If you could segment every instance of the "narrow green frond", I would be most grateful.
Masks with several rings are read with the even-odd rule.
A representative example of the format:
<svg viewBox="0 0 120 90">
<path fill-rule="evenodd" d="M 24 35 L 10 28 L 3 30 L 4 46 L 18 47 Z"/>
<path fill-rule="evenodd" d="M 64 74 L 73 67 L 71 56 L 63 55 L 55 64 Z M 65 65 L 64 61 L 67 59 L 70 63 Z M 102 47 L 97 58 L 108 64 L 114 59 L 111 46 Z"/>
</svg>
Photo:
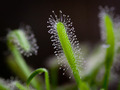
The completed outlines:
<svg viewBox="0 0 120 90">
<path fill-rule="evenodd" d="M 105 60 L 105 70 L 106 68 L 104 79 L 104 83 L 103 87 L 107 90 L 109 81 L 109 76 L 110 72 L 114 57 L 114 48 L 115 50 L 114 46 L 115 42 L 114 33 L 113 24 L 112 20 L 109 15 L 106 14 L 104 17 L 105 26 L 106 30 L 106 44 L 110 46 L 107 48 Z"/>
<path fill-rule="evenodd" d="M 104 26 L 103 29 L 104 29 L 106 34 L 105 36 L 106 40 L 105 38 L 106 42 L 106 46 L 107 44 L 108 46 L 106 50 L 105 63 L 105 73 L 103 83 L 103 88 L 106 90 L 108 89 L 109 79 L 111 68 L 113 62 L 115 50 L 115 43 L 114 28 L 114 24 L 112 16 L 109 15 L 110 11 L 110 10 L 107 9 L 107 10 L 102 9 L 101 14 L 100 12 L 101 18 L 100 17 L 102 26 Z"/>
<path fill-rule="evenodd" d="M 83 86 L 84 88 L 88 88 L 86 84 L 86 83 L 81 80 L 81 73 L 82 75 L 81 71 L 83 68 L 84 62 L 82 57 L 81 59 L 81 50 L 79 46 L 79 42 L 78 42 L 75 34 L 74 27 L 72 25 L 71 19 L 69 18 L 69 14 L 67 17 L 64 13 L 63 15 L 61 10 L 60 13 L 60 17 L 58 18 L 56 14 L 55 14 L 53 10 L 53 13 L 55 16 L 50 15 L 50 17 L 48 23 L 51 24 L 47 27 L 50 28 L 49 33 L 52 34 L 51 38 L 53 43 L 52 45 L 54 46 L 55 52 L 54 52 L 58 59 L 59 60 L 58 63 L 62 68 L 62 66 L 66 66 L 66 63 L 65 65 L 61 65 L 64 64 L 62 63 L 67 61 L 68 62 L 69 66 L 72 70 L 72 73 L 74 76 L 80 90 L 83 90 Z M 68 69 L 63 69 L 63 71 L 69 69 L 67 68 Z M 64 72 L 63 75 L 65 74 Z M 64 61 L 65 59 L 66 61 Z M 54 17 L 56 18 L 53 18 Z"/>
<path fill-rule="evenodd" d="M 50 90 L 50 86 L 49 77 L 48 71 L 44 68 L 40 68 L 38 69 L 31 73 L 31 74 L 28 78 L 26 84 L 27 82 L 27 86 L 29 86 L 30 83 L 33 78 L 38 74 L 40 74 L 44 72 L 45 74 L 45 80 L 46 86 L 46 90 Z"/>
<path fill-rule="evenodd" d="M 26 63 L 24 59 L 21 54 L 23 53 L 23 54 L 27 56 L 31 56 L 33 52 L 34 53 L 37 54 L 37 51 L 35 51 L 39 48 L 38 47 L 36 44 L 36 39 L 34 39 L 34 35 L 32 33 L 30 34 L 31 33 L 26 31 L 28 30 L 24 30 L 19 29 L 11 31 L 10 31 L 7 36 L 7 45 L 9 49 L 10 50 L 12 55 L 14 59 L 12 60 L 15 60 L 15 63 L 20 70 L 24 77 L 21 77 L 26 79 L 27 79 L 27 78 L 31 72 L 30 68 L 29 67 Z M 38 79 L 35 79 L 31 82 L 32 84 L 36 89 L 40 89 L 41 86 L 39 85 L 39 81 L 36 80 Z M 11 64 L 13 63 L 8 63 Z M 11 66 L 10 64 L 9 66 Z M 27 35 L 28 34 L 30 35 Z"/>
</svg>

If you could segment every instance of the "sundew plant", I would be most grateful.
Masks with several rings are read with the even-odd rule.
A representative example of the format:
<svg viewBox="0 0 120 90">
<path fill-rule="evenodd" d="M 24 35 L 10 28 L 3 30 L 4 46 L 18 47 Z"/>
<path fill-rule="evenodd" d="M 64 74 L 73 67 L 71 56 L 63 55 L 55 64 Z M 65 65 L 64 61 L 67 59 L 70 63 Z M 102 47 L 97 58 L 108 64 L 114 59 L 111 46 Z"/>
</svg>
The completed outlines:
<svg viewBox="0 0 120 90">
<path fill-rule="evenodd" d="M 116 67 L 119 67 L 120 62 L 119 59 L 120 59 L 119 54 L 120 56 L 120 21 L 119 17 L 114 14 L 113 15 L 114 8 L 102 7 L 100 7 L 99 19 L 100 23 L 99 23 L 101 31 L 101 40 L 92 51 L 93 52 L 89 51 L 90 46 L 80 43 L 77 39 L 75 32 L 76 29 L 73 26 L 73 24 L 69 15 L 67 15 L 63 14 L 61 10 L 59 11 L 59 15 L 55 14 L 54 10 L 52 13 L 48 19 L 47 24 L 48 24 L 47 28 L 49 29 L 48 32 L 51 35 L 50 40 L 51 40 L 54 51 L 55 56 L 54 57 L 49 59 L 48 64 L 50 65 L 47 65 L 48 69 L 41 67 L 35 70 L 31 69 L 31 68 L 26 62 L 23 57 L 23 55 L 29 57 L 33 55 L 33 54 L 37 55 L 38 49 L 37 41 L 29 26 L 27 26 L 23 28 L 16 29 L 9 32 L 6 37 L 6 41 L 8 48 L 11 53 L 7 56 L 6 61 L 6 63 L 9 67 L 16 75 L 16 76 L 20 78 L 20 80 L 16 79 L 17 80 L 5 80 L 1 78 L 0 81 L 0 90 L 108 90 L 110 89 L 110 85 L 115 83 L 113 82 L 117 80 L 116 90 L 120 90 L 120 85 L 119 80 L 120 76 L 118 72 L 114 72 L 116 71 Z M 67 84 L 59 85 L 59 79 L 57 78 L 60 78 L 59 74 L 62 74 L 64 78 L 65 76 L 69 79 L 68 80 Z M 41 74 L 44 74 L 44 77 L 41 77 Z M 57 74 L 59 73 L 57 72 L 62 71 L 62 73 Z M 117 69 L 120 70 L 119 68 Z M 39 76 L 37 75 L 40 74 Z"/>
<path fill-rule="evenodd" d="M 57 57 L 58 61 L 58 65 L 59 63 L 61 67 L 62 66 L 66 67 L 66 65 L 60 63 L 64 62 L 66 62 L 62 60 L 67 59 L 68 62 L 70 67 L 71 68 L 76 81 L 77 81 L 77 83 L 80 89 L 81 84 L 80 86 L 81 83 L 82 85 L 81 76 L 81 69 L 83 64 L 80 64 L 84 62 L 83 61 L 80 54 L 81 54 L 80 50 L 79 43 L 77 40 L 74 29 L 74 27 L 72 27 L 72 25 L 71 18 L 70 18 L 64 14 L 63 15 L 61 10 L 60 13 L 60 17 L 56 17 L 58 16 L 54 13 L 54 10 L 53 12 L 54 16 L 50 15 L 49 21 L 47 22 L 51 25 L 47 26 L 50 28 L 49 33 L 52 34 L 51 39 L 51 40 L 53 43 L 52 45 L 54 46 L 55 52 L 54 52 Z M 65 71 L 65 69 L 69 69 L 67 68 L 62 69 Z M 71 78 L 70 76 L 69 78 Z"/>
</svg>

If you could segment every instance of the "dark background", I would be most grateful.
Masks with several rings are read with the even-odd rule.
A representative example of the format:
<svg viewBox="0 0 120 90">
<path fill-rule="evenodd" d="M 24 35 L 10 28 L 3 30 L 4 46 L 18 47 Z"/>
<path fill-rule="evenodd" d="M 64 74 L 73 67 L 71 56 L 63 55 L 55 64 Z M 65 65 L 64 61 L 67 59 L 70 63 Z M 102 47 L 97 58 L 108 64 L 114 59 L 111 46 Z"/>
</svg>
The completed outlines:
<svg viewBox="0 0 120 90">
<path fill-rule="evenodd" d="M 120 0 L 77 0 L 79 1 L 71 0 L 62 0 L 64 1 L 58 0 L 53 1 L 39 0 L 19 0 L 21 1 L 15 0 L 16 1 L 10 0 L 6 0 L 2 1 L 2 0 L 0 2 L 0 56 L 0 77 L 6 78 L 7 79 L 8 77 L 9 79 L 12 74 L 8 69 L 5 63 L 5 58 L 8 52 L 8 50 L 6 44 L 5 38 L 7 34 L 7 28 L 14 29 L 18 28 L 22 22 L 23 23 L 31 26 L 37 40 L 37 41 L 39 48 L 38 55 L 36 56 L 34 55 L 28 58 L 26 58 L 26 62 L 33 68 L 46 67 L 45 63 L 48 57 L 49 57 L 55 53 L 52 52 L 54 52 L 53 48 L 51 44 L 52 44 L 50 40 L 50 36 L 48 32 L 47 25 L 48 25 L 47 22 L 48 19 L 50 14 L 52 14 L 52 12 L 50 11 L 54 10 L 58 15 L 59 10 L 62 10 L 63 13 L 70 16 L 73 22 L 73 26 L 75 27 L 76 34 L 79 41 L 82 42 L 88 42 L 92 45 L 98 43 L 100 40 L 100 35 L 99 20 L 98 15 L 99 11 L 98 7 L 101 6 L 115 7 L 115 12 L 116 14 L 120 14 Z"/>
</svg>

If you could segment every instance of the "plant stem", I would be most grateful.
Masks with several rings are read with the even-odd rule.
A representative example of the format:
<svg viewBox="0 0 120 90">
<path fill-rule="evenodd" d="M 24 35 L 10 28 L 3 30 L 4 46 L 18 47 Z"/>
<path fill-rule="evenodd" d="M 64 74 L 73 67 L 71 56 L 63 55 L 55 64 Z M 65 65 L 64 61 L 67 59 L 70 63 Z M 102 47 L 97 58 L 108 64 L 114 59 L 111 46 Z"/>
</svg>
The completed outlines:
<svg viewBox="0 0 120 90">
<path fill-rule="evenodd" d="M 50 68 L 50 70 L 51 74 L 50 72 L 51 80 L 51 85 L 54 87 L 52 88 L 56 88 L 58 84 L 58 78 L 57 80 L 58 76 L 58 66 L 54 66 Z"/>
<path fill-rule="evenodd" d="M 111 19 L 109 15 L 105 14 L 107 15 L 104 15 L 104 19 L 106 32 L 106 42 L 108 46 L 109 44 L 109 46 L 106 51 L 105 64 L 105 72 L 103 84 L 103 88 L 106 90 L 108 89 L 109 78 L 110 72 L 114 57 L 114 47 L 115 41 L 114 43 L 115 39 L 114 41 L 115 37 L 114 39 L 114 33 L 113 24 Z"/>
<path fill-rule="evenodd" d="M 17 32 L 16 29 L 14 33 L 14 31 L 9 34 L 7 40 L 8 38 L 7 43 L 8 47 L 10 50 L 12 54 L 17 65 L 21 70 L 23 72 L 20 72 L 24 74 L 26 79 L 27 79 L 29 75 L 31 72 L 31 71 L 26 63 L 23 58 L 20 52 L 17 47 L 12 41 L 13 41 L 17 38 L 13 38 L 15 37 L 15 33 Z M 35 79 L 31 82 L 35 89 L 36 87 L 37 90 L 40 89 L 42 90 L 41 85 L 40 87 L 41 83 L 39 86 L 39 81 L 38 83 L 37 79 Z M 19 35 L 19 37 L 20 37 L 20 36 Z M 24 43 L 23 42 L 23 44 L 24 44 Z"/>
<path fill-rule="evenodd" d="M 17 64 L 20 68 L 22 72 L 22 74 L 23 72 L 26 78 L 27 78 L 31 72 L 31 71 L 28 67 L 26 63 L 17 49 L 11 42 L 11 44 L 9 43 L 11 50 L 12 53 L 15 59 L 13 60 L 15 60 Z M 35 79 L 31 82 L 32 84 L 36 89 L 41 87 L 38 86 L 38 83 Z"/>
<path fill-rule="evenodd" d="M 30 76 L 28 77 L 27 82 L 27 87 L 29 85 L 31 81 L 37 74 L 42 73 L 44 72 L 45 74 L 45 80 L 46 86 L 46 90 L 50 90 L 50 86 L 49 77 L 48 71 L 44 68 L 40 68 L 32 72 Z"/>
</svg>

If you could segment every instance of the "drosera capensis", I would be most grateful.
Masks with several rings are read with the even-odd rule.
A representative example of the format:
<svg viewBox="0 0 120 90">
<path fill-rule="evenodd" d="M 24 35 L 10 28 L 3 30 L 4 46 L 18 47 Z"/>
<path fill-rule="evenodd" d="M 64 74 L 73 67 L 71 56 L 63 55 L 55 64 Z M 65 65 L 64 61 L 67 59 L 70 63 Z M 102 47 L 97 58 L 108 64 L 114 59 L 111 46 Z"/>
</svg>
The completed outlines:
<svg viewBox="0 0 120 90">
<path fill-rule="evenodd" d="M 17 48 L 20 52 L 22 54 L 28 57 L 32 55 L 33 54 L 37 55 L 37 50 L 39 47 L 37 45 L 36 40 L 33 33 L 32 32 L 30 28 L 31 27 L 27 25 L 25 28 L 21 28 L 23 27 L 19 28 L 19 30 L 17 29 L 13 31 L 15 32 L 11 32 L 8 34 L 8 38 L 10 34 L 11 36 L 11 38 L 17 38 L 13 40 L 13 42 L 16 46 Z"/>
<path fill-rule="evenodd" d="M 34 53 L 37 54 L 37 51 L 38 47 L 36 43 L 36 41 L 33 34 L 30 34 L 30 31 L 26 30 L 29 28 L 24 28 L 26 29 L 16 29 L 12 31 L 9 32 L 7 36 L 7 43 L 8 47 L 12 54 L 16 63 L 19 68 L 19 70 L 20 68 L 23 74 L 24 74 L 26 79 L 27 79 L 27 78 L 31 72 L 30 68 L 29 67 L 24 60 L 21 54 L 22 53 L 27 56 L 31 56 L 33 52 Z M 37 90 L 41 88 L 42 87 L 38 84 L 41 82 L 37 81 L 37 79 L 35 79 L 31 82 L 32 84 Z"/>
<path fill-rule="evenodd" d="M 45 80 L 46 86 L 46 90 L 50 90 L 50 83 L 49 78 L 49 74 L 47 70 L 48 69 L 42 68 L 38 68 L 40 69 L 37 69 L 31 73 L 29 77 L 28 78 L 26 84 L 27 82 L 27 85 L 28 87 L 30 83 L 34 77 L 38 74 L 40 74 L 44 72 L 45 74 Z"/>
<path fill-rule="evenodd" d="M 88 90 L 88 88 L 86 84 L 82 82 L 81 77 L 81 73 L 82 75 L 81 71 L 83 68 L 83 66 L 85 62 L 81 56 L 81 48 L 79 46 L 79 42 L 76 37 L 74 27 L 72 25 L 71 18 L 69 18 L 69 15 L 62 14 L 62 12 L 60 9 L 59 13 L 60 11 L 60 15 L 59 17 L 54 13 L 56 12 L 52 11 L 54 15 L 55 16 L 50 15 L 50 17 L 48 21 L 46 22 L 50 24 L 50 25 L 46 27 L 50 28 L 49 33 L 52 34 L 50 38 L 53 43 L 52 45 L 54 46 L 55 52 L 54 52 L 58 59 L 59 60 L 58 63 L 61 66 L 65 67 L 65 65 L 61 64 L 61 62 L 65 62 L 67 61 L 69 65 L 69 66 L 72 70 L 72 72 L 78 85 L 79 89 L 83 90 L 83 87 L 86 87 L 86 90 Z M 64 70 L 66 68 L 63 68 L 63 72 Z"/>
<path fill-rule="evenodd" d="M 102 7 L 103 6 L 99 6 L 99 11 L 100 11 L 98 15 L 98 16 L 100 20 L 99 27 L 100 25 L 101 32 L 100 30 L 101 35 L 101 39 L 102 41 L 106 41 L 107 37 L 106 39 L 106 27 L 105 29 L 106 26 L 104 21 L 104 17 L 105 15 L 109 15 L 112 20 L 113 23 L 114 19 L 114 15 L 115 17 L 114 12 L 115 8 L 113 7 L 109 8 L 108 6 Z"/>
<path fill-rule="evenodd" d="M 114 74 L 111 70 L 112 66 L 117 65 L 113 62 L 118 61 L 119 61 L 120 57 L 118 56 L 120 53 L 120 41 L 119 37 L 120 27 L 119 18 L 114 18 L 113 12 L 114 8 L 110 8 L 106 7 L 104 8 L 100 8 L 101 11 L 99 15 L 100 20 L 101 34 L 102 42 L 98 43 L 95 48 L 89 49 L 91 50 L 86 53 L 90 55 L 85 55 L 85 58 L 87 58 L 87 62 L 83 59 L 84 55 L 81 52 L 81 48 L 80 48 L 82 44 L 79 45 L 79 43 L 76 37 L 74 28 L 72 25 L 71 18 L 67 15 L 63 14 L 62 11 L 59 11 L 59 16 L 56 15 L 54 11 L 52 11 L 54 15 L 50 15 L 50 17 L 47 23 L 49 24 L 48 28 L 51 30 L 47 31 L 51 34 L 51 38 L 50 38 L 53 43 L 52 45 L 54 46 L 55 52 L 54 52 L 57 57 L 58 58 L 54 60 L 52 59 L 50 60 L 52 64 L 48 63 L 48 61 L 47 60 L 47 64 L 49 67 L 51 79 L 51 84 L 49 80 L 49 74 L 46 68 L 40 68 L 36 70 L 31 73 L 31 70 L 24 60 L 22 56 L 23 55 L 28 57 L 35 53 L 36 56 L 38 47 L 36 43 L 36 40 L 33 34 L 30 30 L 29 26 L 26 27 L 28 28 L 21 28 L 10 31 L 7 36 L 7 44 L 11 52 L 6 61 L 8 61 L 9 68 L 13 70 L 23 81 L 27 81 L 27 86 L 17 80 L 6 83 L 0 81 L 0 90 L 18 90 L 16 89 L 25 90 L 44 90 L 44 85 L 47 90 L 79 90 L 98 90 L 96 89 L 104 90 L 108 90 L 109 86 L 109 82 L 112 83 L 116 80 L 111 76 Z M 73 82 L 72 84 L 68 83 L 59 87 L 57 83 L 58 82 L 58 78 L 57 74 L 59 69 L 63 70 L 63 75 L 68 75 L 70 71 L 72 73 L 69 77 L 70 80 L 73 75 L 75 77 L 71 79 L 75 79 L 76 83 Z M 42 84 L 41 81 L 41 77 L 40 80 L 36 77 L 34 77 L 38 74 L 42 74 L 43 73 L 45 74 L 45 86 L 42 81 Z M 115 76 L 119 82 L 119 77 L 116 77 L 116 76 L 120 74 L 115 75 Z M 120 90 L 120 84 L 117 89 Z M 26 87 L 30 85 L 33 87 Z M 114 20 L 117 19 L 117 22 Z M 83 47 L 82 50 L 84 49 Z"/>
<path fill-rule="evenodd" d="M 105 26 L 102 28 L 104 29 L 106 33 L 104 34 L 106 34 L 105 37 L 106 43 L 109 47 L 106 49 L 105 64 L 105 73 L 103 81 L 103 88 L 106 90 L 108 90 L 108 88 L 110 73 L 111 69 L 114 58 L 115 48 L 115 43 L 114 28 L 114 24 L 112 15 L 110 15 L 109 11 L 112 10 L 113 10 L 113 8 L 109 9 L 107 8 L 109 7 L 104 7 L 106 8 L 101 8 L 100 7 L 101 11 L 100 15 L 101 25 Z"/>
</svg>

